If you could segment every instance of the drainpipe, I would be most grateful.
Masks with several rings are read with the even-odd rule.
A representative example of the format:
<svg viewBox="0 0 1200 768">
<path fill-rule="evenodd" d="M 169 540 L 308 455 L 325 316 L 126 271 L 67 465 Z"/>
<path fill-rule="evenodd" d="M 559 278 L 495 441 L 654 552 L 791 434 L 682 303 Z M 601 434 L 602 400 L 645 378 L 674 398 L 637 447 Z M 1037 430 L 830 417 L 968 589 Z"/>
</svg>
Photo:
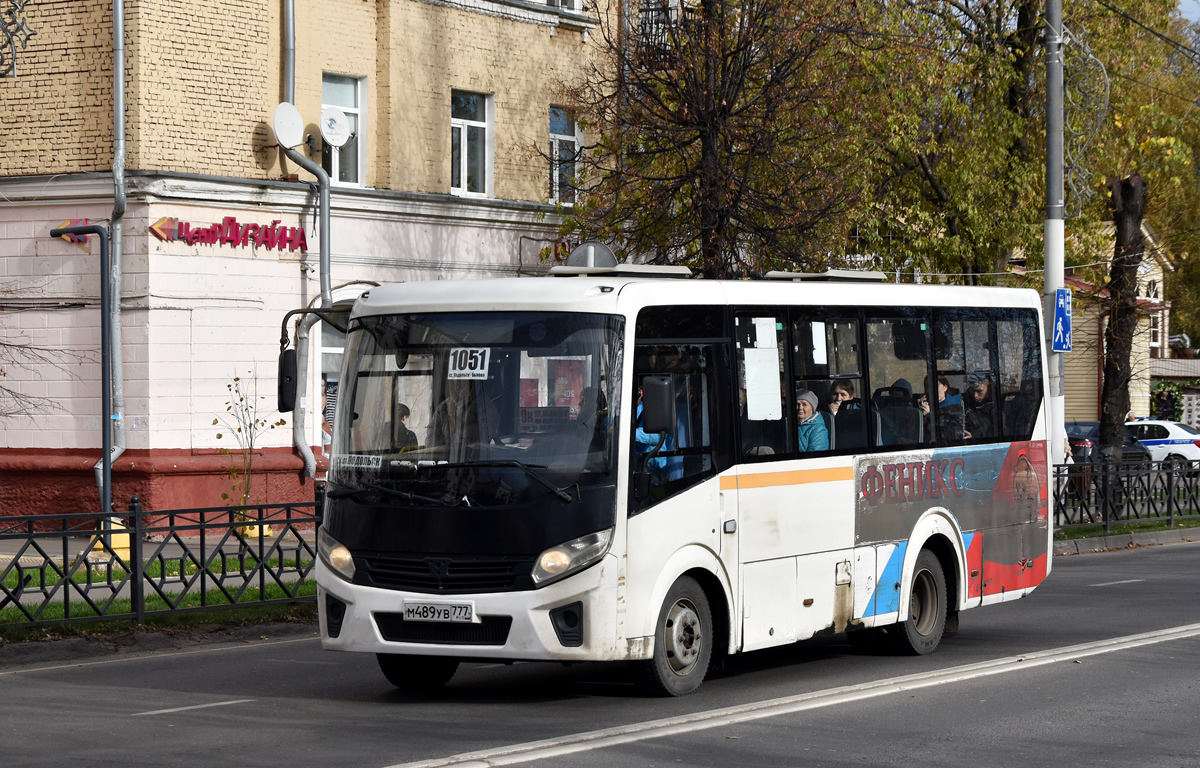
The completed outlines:
<svg viewBox="0 0 1200 768">
<path fill-rule="evenodd" d="M 284 102 L 294 104 L 295 76 L 295 23 L 294 0 L 283 0 L 283 34 L 284 38 L 283 53 L 283 72 Z"/>
<path fill-rule="evenodd" d="M 333 307 L 330 268 L 330 180 L 323 168 L 293 148 L 282 147 L 286 156 L 302 168 L 317 176 L 319 192 L 319 235 L 321 308 L 328 309 Z M 284 38 L 284 100 L 294 104 L 295 37 L 294 0 L 283 0 Z M 305 402 L 308 379 L 309 330 L 320 319 L 315 315 L 305 315 L 298 325 L 295 345 L 297 360 L 297 403 Z M 304 461 L 307 477 L 315 477 L 316 463 L 305 432 L 306 408 L 296 408 L 293 423 L 293 445 Z"/>
<path fill-rule="evenodd" d="M 321 309 L 329 309 L 333 306 L 331 286 L 330 265 L 330 183 L 329 176 L 322 167 L 292 148 L 283 147 L 286 156 L 298 165 L 316 176 L 318 180 L 319 198 L 319 231 Z M 295 347 L 297 356 L 297 402 L 303 403 L 307 389 L 308 351 L 309 330 L 320 320 L 316 315 L 308 314 L 298 324 Z M 305 433 L 306 407 L 296 408 L 293 423 L 293 444 L 304 460 L 306 476 L 315 477 L 316 463 Z"/>
<path fill-rule="evenodd" d="M 122 248 L 122 226 L 127 204 L 125 177 L 126 147 L 124 118 L 125 114 L 125 32 L 123 0 L 113 0 L 113 54 L 114 73 L 113 90 L 114 112 L 114 153 L 112 167 L 114 186 L 114 205 L 110 221 L 111 267 L 108 273 L 111 298 L 107 311 L 112 383 L 112 408 L 109 420 L 103 427 L 106 435 L 111 429 L 112 441 L 107 463 L 103 457 L 94 468 L 97 482 L 103 496 L 105 466 L 111 467 L 126 449 L 123 383 L 123 358 L 121 324 Z"/>
</svg>

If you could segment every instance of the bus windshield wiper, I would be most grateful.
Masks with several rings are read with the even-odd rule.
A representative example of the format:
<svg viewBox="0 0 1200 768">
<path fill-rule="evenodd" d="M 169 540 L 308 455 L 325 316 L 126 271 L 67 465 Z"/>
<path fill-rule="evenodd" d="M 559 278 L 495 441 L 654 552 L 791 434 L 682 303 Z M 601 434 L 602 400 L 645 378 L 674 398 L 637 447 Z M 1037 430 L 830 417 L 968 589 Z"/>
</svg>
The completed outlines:
<svg viewBox="0 0 1200 768">
<path fill-rule="evenodd" d="M 454 506 L 442 500 L 409 492 L 400 491 L 376 484 L 364 482 L 360 485 L 339 484 L 327 493 L 328 498 L 341 498 L 349 496 L 358 496 L 364 493 L 375 492 L 413 502 L 421 502 L 443 507 Z"/>
<path fill-rule="evenodd" d="M 575 500 L 562 488 L 556 486 L 536 470 L 547 468 L 541 465 L 529 465 L 517 460 L 491 460 L 489 461 L 446 463 L 439 463 L 431 466 L 419 465 L 418 469 L 434 468 L 443 469 L 481 467 L 515 467 L 521 469 L 530 477 L 554 493 L 564 502 L 570 503 Z"/>
</svg>

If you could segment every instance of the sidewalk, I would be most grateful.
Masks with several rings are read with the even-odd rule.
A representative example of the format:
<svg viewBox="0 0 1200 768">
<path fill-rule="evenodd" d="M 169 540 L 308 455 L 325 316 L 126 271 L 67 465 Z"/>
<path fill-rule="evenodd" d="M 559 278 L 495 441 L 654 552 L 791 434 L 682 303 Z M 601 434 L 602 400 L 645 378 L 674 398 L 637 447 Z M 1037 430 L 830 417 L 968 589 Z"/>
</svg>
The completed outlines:
<svg viewBox="0 0 1200 768">
<path fill-rule="evenodd" d="M 1067 555 L 1082 554 L 1140 546 L 1150 546 L 1200 541 L 1200 528 L 1186 528 L 1173 530 L 1126 534 L 1119 534 L 1054 542 L 1054 555 Z"/>
</svg>

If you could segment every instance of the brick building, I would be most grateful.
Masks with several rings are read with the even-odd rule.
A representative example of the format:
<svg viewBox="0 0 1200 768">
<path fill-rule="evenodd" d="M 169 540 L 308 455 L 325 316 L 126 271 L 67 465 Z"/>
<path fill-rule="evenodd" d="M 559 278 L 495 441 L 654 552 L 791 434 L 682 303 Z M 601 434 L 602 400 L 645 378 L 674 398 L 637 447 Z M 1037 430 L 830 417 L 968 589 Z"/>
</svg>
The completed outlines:
<svg viewBox="0 0 1200 768">
<path fill-rule="evenodd" d="M 234 442 L 216 439 L 234 375 L 266 396 L 261 414 L 274 421 L 275 362 L 284 312 L 319 301 L 317 197 L 311 175 L 285 157 L 272 136 L 272 113 L 283 99 L 288 0 L 209 3 L 187 0 L 125 0 L 126 178 L 128 205 L 123 221 L 121 303 L 124 453 L 114 465 L 114 501 L 119 507 L 135 492 L 149 509 L 220 505 Z M 348 301 L 374 283 L 507 275 L 541 271 L 540 252 L 554 243 L 559 202 L 569 203 L 570 189 L 557 187 L 546 150 L 580 146 L 573 123 L 556 105 L 556 87 L 581 73 L 594 20 L 573 0 L 294 0 L 294 98 L 310 140 L 297 149 L 325 167 L 332 179 L 330 276 L 335 300 Z M 49 230 L 72 220 L 106 224 L 114 206 L 113 2 L 97 0 L 37 0 L 20 10 L 31 37 L 13 47 L 16 77 L 0 78 L 0 102 L 6 125 L 0 147 L 0 338 L 82 353 L 58 365 L 3 365 L 4 383 L 18 392 L 54 402 L 31 417 L 0 418 L 0 497 L 4 510 L 70 512 L 98 509 L 93 467 L 101 454 L 99 243 L 50 239 Z M 263 432 L 254 498 L 266 501 L 301 500 L 310 495 L 288 428 Z M 335 378 L 339 339 L 326 327 L 309 370 L 306 435 L 320 457 L 321 374 Z M 317 118 L 330 105 L 341 107 L 351 123 L 352 140 L 340 149 L 323 152 Z"/>
</svg>

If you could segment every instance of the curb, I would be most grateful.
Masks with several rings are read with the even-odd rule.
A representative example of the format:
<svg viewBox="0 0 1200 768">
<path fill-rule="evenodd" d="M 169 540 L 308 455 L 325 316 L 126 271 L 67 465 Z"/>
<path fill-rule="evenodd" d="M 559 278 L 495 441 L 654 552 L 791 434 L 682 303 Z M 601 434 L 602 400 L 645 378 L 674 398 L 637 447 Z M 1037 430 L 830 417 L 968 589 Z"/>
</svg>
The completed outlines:
<svg viewBox="0 0 1200 768">
<path fill-rule="evenodd" d="M 1066 555 L 1083 554 L 1141 546 L 1150 546 L 1194 542 L 1200 535 L 1200 529 L 1192 528 L 1176 530 L 1126 534 L 1121 534 L 1053 542 L 1054 555 Z"/>
</svg>

